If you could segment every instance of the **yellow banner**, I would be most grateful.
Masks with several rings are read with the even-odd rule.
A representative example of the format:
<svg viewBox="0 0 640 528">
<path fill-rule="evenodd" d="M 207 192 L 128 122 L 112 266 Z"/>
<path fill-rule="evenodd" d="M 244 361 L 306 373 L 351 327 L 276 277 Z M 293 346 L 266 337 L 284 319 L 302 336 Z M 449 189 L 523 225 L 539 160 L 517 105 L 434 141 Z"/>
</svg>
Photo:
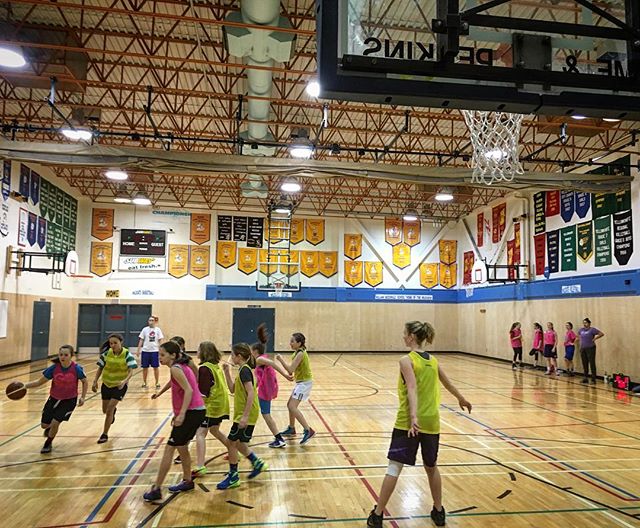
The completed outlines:
<svg viewBox="0 0 640 528">
<path fill-rule="evenodd" d="M 424 263 L 420 265 L 420 282 L 421 286 L 431 289 L 438 285 L 438 263 Z"/>
<path fill-rule="evenodd" d="M 327 251 L 325 252 L 319 252 L 319 271 L 322 275 L 326 277 L 330 277 L 334 276 L 337 272 L 337 265 L 338 253 L 334 251 Z"/>
<path fill-rule="evenodd" d="M 319 251 L 300 251 L 300 270 L 302 274 L 308 277 L 311 277 L 315 275 L 319 272 Z"/>
<path fill-rule="evenodd" d="M 402 241 L 402 220 L 398 218 L 385 218 L 385 241 L 390 244 L 394 246 Z"/>
<path fill-rule="evenodd" d="M 454 264 L 457 260 L 457 241 L 453 240 L 440 240 L 439 244 L 440 262 L 447 265 Z"/>
<path fill-rule="evenodd" d="M 439 267 L 439 279 L 440 285 L 445 288 L 449 289 L 457 285 L 457 265 L 455 264 L 448 265 L 440 262 Z"/>
<path fill-rule="evenodd" d="M 112 270 L 113 243 L 109 242 L 91 242 L 91 250 L 90 269 L 91 273 L 101 277 L 109 274 Z"/>
<path fill-rule="evenodd" d="M 190 232 L 190 240 L 198 245 L 209 242 L 211 229 L 211 214 L 195 214 L 191 213 Z"/>
<path fill-rule="evenodd" d="M 405 268 L 411 264 L 411 247 L 404 243 L 399 243 L 393 247 L 392 254 L 392 261 L 395 266 L 401 269 Z"/>
<path fill-rule="evenodd" d="M 255 272 L 258 266 L 257 259 L 258 261 L 258 250 L 254 248 L 238 248 L 238 269 L 243 273 L 248 275 Z"/>
<path fill-rule="evenodd" d="M 383 266 L 382 262 L 364 262 L 364 273 L 365 281 L 369 286 L 375 287 L 383 282 Z"/>
<path fill-rule="evenodd" d="M 186 276 L 188 272 L 189 262 L 189 249 L 188 245 L 169 245 L 169 251 L 168 274 L 176 278 L 180 278 Z"/>
<path fill-rule="evenodd" d="M 281 250 L 279 259 L 280 263 L 280 272 L 290 276 L 294 275 L 298 272 L 300 268 L 299 264 L 300 260 L 300 254 L 298 250 Z"/>
<path fill-rule="evenodd" d="M 420 243 L 421 239 L 421 224 L 419 220 L 414 221 L 403 221 L 403 239 L 406 244 L 412 247 Z"/>
<path fill-rule="evenodd" d="M 236 263 L 236 242 L 230 241 L 217 241 L 216 259 L 216 263 L 220 266 L 224 268 L 228 268 L 232 266 Z"/>
<path fill-rule="evenodd" d="M 277 272 L 278 268 L 279 256 L 279 251 L 276 255 L 276 251 L 272 250 L 271 255 L 267 249 L 260 249 L 259 252 L 260 266 L 260 272 L 265 275 L 270 275 Z M 267 261 L 269 264 L 267 265 Z"/>
<path fill-rule="evenodd" d="M 362 234 L 344 234 L 344 255 L 349 258 L 353 260 L 359 258 L 362 254 Z"/>
<path fill-rule="evenodd" d="M 306 219 L 306 240 L 311 244 L 315 246 L 319 244 L 324 241 L 325 237 L 325 220 L 312 220 Z"/>
<path fill-rule="evenodd" d="M 350 285 L 354 287 L 363 282 L 363 263 L 360 261 L 350 261 L 346 260 L 348 261 L 344 261 L 344 274 L 345 282 Z"/>
<path fill-rule="evenodd" d="M 292 219 L 290 225 L 291 230 L 290 233 L 290 242 L 293 244 L 298 244 L 304 240 L 304 219 Z"/>
<path fill-rule="evenodd" d="M 190 246 L 189 273 L 196 278 L 201 279 L 209 275 L 210 271 L 210 246 Z M 234 246 L 233 259 L 235 264 L 235 241 Z"/>
<path fill-rule="evenodd" d="M 267 238 L 272 244 L 276 244 L 280 242 L 287 237 L 288 233 L 287 234 L 288 223 L 287 221 L 279 220 L 274 220 L 270 223 L 265 219 Z"/>
<path fill-rule="evenodd" d="M 96 238 L 102 241 L 112 237 L 113 236 L 114 222 L 114 209 L 98 209 L 94 208 L 92 211 L 92 216 L 91 235 Z M 62 208 L 62 203 L 58 205 Z"/>
</svg>

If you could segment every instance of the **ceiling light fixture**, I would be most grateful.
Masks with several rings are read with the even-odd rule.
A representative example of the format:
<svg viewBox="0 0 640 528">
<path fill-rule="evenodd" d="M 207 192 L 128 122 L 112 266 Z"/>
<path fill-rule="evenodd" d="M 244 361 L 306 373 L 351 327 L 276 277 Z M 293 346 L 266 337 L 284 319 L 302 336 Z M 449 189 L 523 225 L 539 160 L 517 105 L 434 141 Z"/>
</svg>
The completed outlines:
<svg viewBox="0 0 640 528">
<path fill-rule="evenodd" d="M 312 81 L 307 84 L 307 85 L 305 90 L 308 95 L 315 98 L 318 98 L 320 94 L 321 89 L 320 84 L 316 81 Z"/>
<path fill-rule="evenodd" d="M 298 182 L 292 181 L 287 181 L 283 183 L 282 183 L 281 187 L 280 187 L 283 192 L 290 193 L 295 193 L 300 192 L 301 188 L 301 186 Z"/>
<path fill-rule="evenodd" d="M 105 172 L 105 175 L 108 179 L 116 181 L 123 181 L 128 179 L 128 175 L 127 172 L 119 170 L 109 170 Z"/>
<path fill-rule="evenodd" d="M 115 197 L 113 201 L 116 203 L 123 204 L 130 204 L 132 201 L 129 197 L 123 194 L 120 194 Z"/>
<path fill-rule="evenodd" d="M 450 189 L 448 188 L 441 188 L 435 196 L 434 199 L 440 202 L 446 202 L 451 201 L 455 198 L 454 197 Z"/>
<path fill-rule="evenodd" d="M 89 141 L 93 138 L 93 133 L 91 130 L 84 128 L 70 128 L 66 127 L 60 129 L 60 133 L 68 139 L 74 141 Z"/>
<path fill-rule="evenodd" d="M 14 68 L 18 68 L 22 67 L 26 65 L 26 61 L 23 54 L 21 49 L 19 47 L 4 45 L 0 46 L 0 67 Z"/>
<path fill-rule="evenodd" d="M 310 145 L 297 144 L 291 146 L 289 150 L 290 155 L 294 158 L 303 159 L 309 159 L 313 154 L 313 147 Z"/>
<path fill-rule="evenodd" d="M 418 215 L 417 210 L 411 208 L 406 211 L 406 212 L 403 216 L 403 220 L 409 222 L 414 222 L 418 220 Z"/>
<path fill-rule="evenodd" d="M 611 123 L 616 123 L 621 121 L 620 119 L 612 118 L 603 118 L 603 121 Z"/>
<path fill-rule="evenodd" d="M 148 206 L 152 204 L 151 200 L 143 195 L 137 195 L 132 201 L 135 205 L 146 206 Z"/>
<path fill-rule="evenodd" d="M 583 120 L 587 119 L 587 116 L 579 114 L 575 114 L 577 115 L 571 115 L 571 118 L 575 120 Z"/>
</svg>

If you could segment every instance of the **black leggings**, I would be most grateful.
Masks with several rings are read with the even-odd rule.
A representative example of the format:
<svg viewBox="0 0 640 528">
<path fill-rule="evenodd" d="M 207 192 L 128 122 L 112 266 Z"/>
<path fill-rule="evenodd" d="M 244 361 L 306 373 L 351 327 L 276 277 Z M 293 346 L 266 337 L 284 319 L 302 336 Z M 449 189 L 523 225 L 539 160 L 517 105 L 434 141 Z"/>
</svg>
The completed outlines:
<svg viewBox="0 0 640 528">
<path fill-rule="evenodd" d="M 591 369 L 592 379 L 595 380 L 596 378 L 596 347 L 595 345 L 591 347 L 581 348 L 581 356 L 585 378 L 589 378 L 589 365 Z"/>
<path fill-rule="evenodd" d="M 515 363 L 517 359 L 518 361 L 522 362 L 522 347 L 513 347 L 513 363 Z"/>
</svg>

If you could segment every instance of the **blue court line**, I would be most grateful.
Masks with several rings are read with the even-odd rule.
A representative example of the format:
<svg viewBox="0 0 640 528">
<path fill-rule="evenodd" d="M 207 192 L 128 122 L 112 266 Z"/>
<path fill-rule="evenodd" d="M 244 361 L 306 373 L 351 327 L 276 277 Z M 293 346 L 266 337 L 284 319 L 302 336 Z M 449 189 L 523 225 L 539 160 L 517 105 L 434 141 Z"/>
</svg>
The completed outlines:
<svg viewBox="0 0 640 528">
<path fill-rule="evenodd" d="M 147 441 L 142 447 L 115 481 L 112 486 L 105 494 L 85 520 L 84 523 L 91 523 L 104 505 L 118 488 L 119 484 L 127 477 L 144 452 L 153 442 L 156 437 L 167 422 L 173 415 L 173 412 L 170 412 L 158 427 L 152 434 Z M 85 524 L 80 528 L 87 528 Z"/>
</svg>

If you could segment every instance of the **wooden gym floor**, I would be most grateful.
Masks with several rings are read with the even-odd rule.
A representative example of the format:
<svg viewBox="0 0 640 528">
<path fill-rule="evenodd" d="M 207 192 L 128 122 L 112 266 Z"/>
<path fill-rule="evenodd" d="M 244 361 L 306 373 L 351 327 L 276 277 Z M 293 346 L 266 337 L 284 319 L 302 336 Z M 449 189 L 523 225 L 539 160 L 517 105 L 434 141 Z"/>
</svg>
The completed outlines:
<svg viewBox="0 0 640 528">
<path fill-rule="evenodd" d="M 397 354 L 361 355 L 329 355 L 311 354 L 315 379 L 311 403 L 301 407 L 318 434 L 307 446 L 290 445 L 285 450 L 271 450 L 266 445 L 271 439 L 263 422 L 256 429 L 253 448 L 270 464 L 269 472 L 235 490 L 220 492 L 214 488 L 226 470 L 222 449 L 214 439 L 208 440 L 209 475 L 199 480 L 195 492 L 169 497 L 162 506 L 146 505 L 140 496 L 154 479 L 160 455 L 170 430 L 170 395 L 158 401 L 150 401 L 151 390 L 141 390 L 141 375 L 136 374 L 105 445 L 96 445 L 102 423 L 99 396 L 91 396 L 85 406 L 76 410 L 70 422 L 63 424 L 51 455 L 38 454 L 43 441 L 38 420 L 49 386 L 31 392 L 23 401 L 0 401 L 0 508 L 3 526 L 22 527 L 266 527 L 275 526 L 364 527 L 385 472 L 387 447 L 396 412 Z M 569 526 L 594 527 L 640 527 L 640 398 L 603 387 L 579 385 L 580 377 L 554 379 L 530 370 L 513 372 L 508 364 L 466 356 L 439 354 L 440 363 L 474 406 L 471 416 L 460 412 L 450 394 L 443 390 L 440 462 L 449 527 L 550 527 Z M 388 509 L 393 518 L 384 525 L 404 528 L 431 526 L 428 515 L 432 505 L 425 473 L 419 466 L 404 471 Z M 1 389 L 12 379 L 35 379 L 44 363 L 0 370 Z M 285 427 L 289 383 L 281 380 L 281 395 L 273 407 L 278 426 Z M 94 357 L 80 358 L 92 380 Z M 177 465 L 168 479 L 168 484 L 178 480 Z M 241 470 L 249 468 L 243 460 Z"/>
</svg>

